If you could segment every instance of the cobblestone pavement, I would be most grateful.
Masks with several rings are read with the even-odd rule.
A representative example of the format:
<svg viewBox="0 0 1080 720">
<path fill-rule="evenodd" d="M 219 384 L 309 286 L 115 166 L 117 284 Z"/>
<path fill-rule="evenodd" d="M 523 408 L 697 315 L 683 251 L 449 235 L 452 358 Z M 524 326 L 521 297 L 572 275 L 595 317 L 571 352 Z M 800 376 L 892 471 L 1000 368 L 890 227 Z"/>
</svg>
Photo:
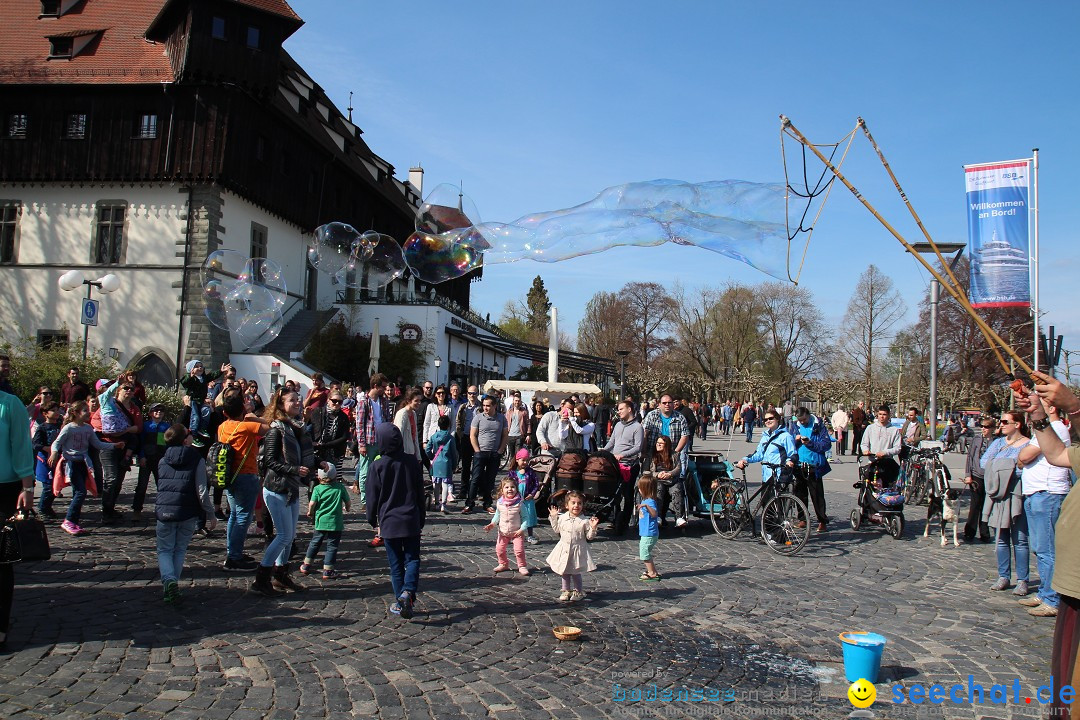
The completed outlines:
<svg viewBox="0 0 1080 720">
<path fill-rule="evenodd" d="M 992 545 L 939 546 L 937 539 L 923 540 L 925 508 L 909 509 L 907 534 L 898 542 L 877 529 L 852 532 L 845 519 L 854 502 L 854 461 L 840 462 L 826 486 L 833 523 L 795 558 L 781 558 L 748 538 L 723 541 L 699 518 L 682 531 L 669 530 L 658 544 L 659 583 L 641 583 L 636 537 L 601 537 L 591 548 L 599 569 L 584 578 L 588 600 L 576 605 L 558 604 L 559 579 L 545 569 L 530 576 L 493 575 L 493 539 L 481 531 L 485 516 L 431 516 L 424 538 L 421 596 L 412 622 L 387 614 L 390 592 L 384 551 L 365 547 L 372 533 L 353 514 L 338 562 L 347 577 L 333 582 L 306 578 L 307 592 L 276 601 L 245 592 L 251 577 L 222 572 L 224 538 L 195 539 L 182 583 L 185 602 L 179 610 L 162 604 L 151 523 L 99 526 L 99 505 L 90 501 L 84 518 L 92 533 L 73 539 L 51 525 L 52 561 L 18 567 L 14 625 L 0 665 L 0 718 L 148 718 L 232 720 L 303 718 L 600 718 L 633 716 L 775 718 L 846 717 L 853 709 L 847 700 L 838 633 L 847 630 L 876 630 L 889 638 L 874 711 L 877 718 L 1039 717 L 1039 708 L 1022 700 L 1047 680 L 1054 620 L 1029 617 L 1010 594 L 987 591 L 996 574 Z M 969 675 L 986 687 L 1021 680 L 1021 702 L 1004 705 L 892 705 L 893 684 L 966 683 Z M 618 702 L 619 692 L 646 691 L 657 688 L 698 690 L 727 700 Z M 540 570 L 554 536 L 542 527 L 543 544 L 527 548 L 530 567 Z M 550 629 L 567 624 L 584 628 L 582 642 L 558 642 Z M 738 458 L 751 446 L 724 438 L 704 444 Z M 248 551 L 261 551 L 261 539 L 249 538 Z"/>
</svg>

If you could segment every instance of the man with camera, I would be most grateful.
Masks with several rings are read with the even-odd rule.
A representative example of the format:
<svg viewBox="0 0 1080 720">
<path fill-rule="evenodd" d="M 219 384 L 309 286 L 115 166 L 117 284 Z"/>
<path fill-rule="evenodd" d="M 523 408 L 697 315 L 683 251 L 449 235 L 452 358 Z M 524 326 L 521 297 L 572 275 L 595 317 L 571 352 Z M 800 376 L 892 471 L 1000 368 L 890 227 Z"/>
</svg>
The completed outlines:
<svg viewBox="0 0 1080 720">
<path fill-rule="evenodd" d="M 826 506 L 823 485 L 823 477 L 831 471 L 826 455 L 832 444 L 829 433 L 824 423 L 804 407 L 799 407 L 788 427 L 788 431 L 794 440 L 797 450 L 801 470 L 799 479 L 794 488 L 795 495 L 807 505 L 808 495 L 818 520 L 817 532 L 825 532 L 827 528 Z"/>
</svg>

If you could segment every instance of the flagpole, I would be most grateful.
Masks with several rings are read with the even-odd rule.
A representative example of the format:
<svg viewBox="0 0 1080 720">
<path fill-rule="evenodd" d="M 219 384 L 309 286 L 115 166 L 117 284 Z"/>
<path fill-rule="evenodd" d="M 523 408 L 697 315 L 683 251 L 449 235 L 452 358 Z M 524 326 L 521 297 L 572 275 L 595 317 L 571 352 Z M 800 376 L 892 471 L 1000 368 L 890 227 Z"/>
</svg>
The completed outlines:
<svg viewBox="0 0 1080 720">
<path fill-rule="evenodd" d="M 1033 215 L 1033 250 L 1032 254 L 1033 274 L 1033 333 L 1034 343 L 1032 368 L 1037 371 L 1040 365 L 1039 350 L 1039 310 L 1040 306 L 1039 287 L 1039 187 L 1038 183 L 1039 163 L 1039 148 L 1033 148 L 1033 197 L 1034 201 L 1032 209 Z"/>
</svg>

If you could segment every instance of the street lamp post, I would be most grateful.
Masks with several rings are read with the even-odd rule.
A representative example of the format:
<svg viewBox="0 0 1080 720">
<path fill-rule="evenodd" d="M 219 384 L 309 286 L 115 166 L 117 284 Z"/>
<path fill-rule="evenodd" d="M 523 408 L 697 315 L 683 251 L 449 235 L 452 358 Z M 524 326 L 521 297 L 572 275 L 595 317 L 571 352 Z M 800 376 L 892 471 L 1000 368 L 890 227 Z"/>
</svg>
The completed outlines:
<svg viewBox="0 0 1080 720">
<path fill-rule="evenodd" d="M 931 311 L 930 316 L 930 391 L 928 419 L 928 428 L 931 439 L 935 439 L 937 435 L 937 381 L 938 361 L 937 320 L 940 290 L 940 282 L 934 277 L 931 281 L 930 298 Z M 950 261 L 949 270 L 953 269 L 960 258 L 966 245 L 965 243 L 913 243 L 912 248 L 915 253 L 935 253 L 935 248 L 943 256 L 949 253 L 957 253 Z"/>
<path fill-rule="evenodd" d="M 620 359 L 620 393 L 624 399 L 626 396 L 625 384 L 626 376 L 626 363 L 627 357 L 631 352 L 627 350 L 617 350 L 616 353 Z"/>
<path fill-rule="evenodd" d="M 71 270 L 60 277 L 58 283 L 60 288 L 65 291 L 72 291 L 82 286 L 86 286 L 86 300 L 92 300 L 92 288 L 97 287 L 104 295 L 118 290 L 120 286 L 120 279 L 115 275 L 110 273 L 96 280 L 88 280 L 80 270 Z M 89 323 L 83 318 L 84 331 L 83 344 L 83 360 L 87 360 L 88 350 L 88 337 Z"/>
</svg>

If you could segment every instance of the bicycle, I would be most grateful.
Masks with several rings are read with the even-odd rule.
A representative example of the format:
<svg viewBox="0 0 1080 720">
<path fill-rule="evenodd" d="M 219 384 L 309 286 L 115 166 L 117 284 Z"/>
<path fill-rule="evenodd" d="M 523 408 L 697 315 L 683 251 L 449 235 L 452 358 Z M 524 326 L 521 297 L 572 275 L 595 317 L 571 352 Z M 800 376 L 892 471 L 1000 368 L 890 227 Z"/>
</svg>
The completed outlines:
<svg viewBox="0 0 1080 720">
<path fill-rule="evenodd" d="M 905 483 L 904 496 L 906 501 L 916 505 L 923 505 L 928 503 L 933 491 L 934 484 L 945 469 L 940 459 L 943 450 L 938 447 L 914 449 L 905 463 Z"/>
<path fill-rule="evenodd" d="M 810 532 L 808 511 L 804 503 L 788 490 L 795 480 L 793 476 L 780 473 L 780 466 L 769 463 L 761 463 L 766 467 L 774 468 L 777 472 L 772 481 L 763 483 L 751 496 L 748 491 L 745 468 L 742 469 L 742 480 L 727 480 L 718 482 L 712 493 L 710 501 L 710 516 L 713 527 L 717 534 L 726 539 L 735 539 L 747 524 L 755 530 L 757 522 L 752 503 L 760 496 L 757 509 L 761 516 L 762 539 L 771 550 L 782 555 L 793 555 L 799 552 L 806 543 Z M 766 500 L 764 493 L 770 486 L 775 487 L 775 495 Z"/>
</svg>

